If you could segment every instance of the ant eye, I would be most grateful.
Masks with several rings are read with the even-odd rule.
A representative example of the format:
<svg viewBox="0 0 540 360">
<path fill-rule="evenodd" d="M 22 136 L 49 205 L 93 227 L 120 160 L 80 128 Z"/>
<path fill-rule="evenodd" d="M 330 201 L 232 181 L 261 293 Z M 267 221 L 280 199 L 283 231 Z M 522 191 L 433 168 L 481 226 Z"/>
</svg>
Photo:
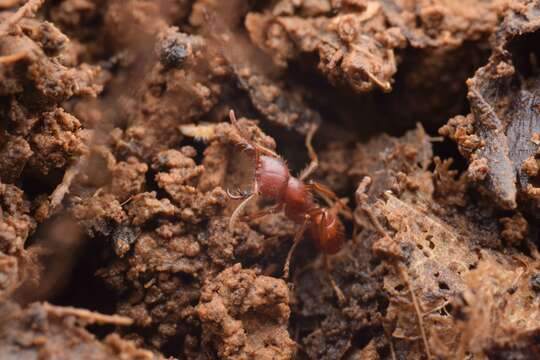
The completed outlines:
<svg viewBox="0 0 540 360">
<path fill-rule="evenodd" d="M 233 192 L 228 189 L 227 188 L 226 192 L 228 196 L 232 199 L 236 200 L 240 199 L 244 199 L 251 195 L 251 192 L 249 191 L 235 190 L 237 191 Z"/>
<path fill-rule="evenodd" d="M 252 194 L 250 193 L 252 192 L 245 190 L 244 191 L 240 191 L 240 193 L 242 197 L 246 197 Z"/>
</svg>

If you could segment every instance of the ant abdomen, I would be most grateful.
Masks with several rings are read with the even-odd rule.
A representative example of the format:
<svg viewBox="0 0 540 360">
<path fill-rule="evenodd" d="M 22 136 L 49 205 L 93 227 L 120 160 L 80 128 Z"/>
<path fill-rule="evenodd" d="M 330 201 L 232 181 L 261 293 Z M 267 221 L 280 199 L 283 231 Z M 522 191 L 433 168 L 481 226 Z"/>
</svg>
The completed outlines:
<svg viewBox="0 0 540 360">
<path fill-rule="evenodd" d="M 329 255 L 332 255 L 338 252 L 342 247 L 345 241 L 345 236 L 344 227 L 340 220 L 334 215 L 324 210 L 312 216 L 308 230 L 317 248 L 321 251 Z"/>
</svg>

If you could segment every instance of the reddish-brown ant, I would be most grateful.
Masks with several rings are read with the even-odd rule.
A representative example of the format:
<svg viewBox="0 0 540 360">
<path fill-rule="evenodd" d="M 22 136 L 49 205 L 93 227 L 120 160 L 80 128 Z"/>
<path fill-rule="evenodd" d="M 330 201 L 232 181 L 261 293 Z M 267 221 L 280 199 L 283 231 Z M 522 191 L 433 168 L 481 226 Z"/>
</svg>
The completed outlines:
<svg viewBox="0 0 540 360">
<path fill-rule="evenodd" d="M 228 114 L 232 124 L 238 132 L 242 140 L 240 144 L 248 150 L 253 151 L 255 156 L 255 168 L 253 186 L 251 191 L 233 195 L 227 192 L 232 199 L 243 200 L 234 211 L 230 219 L 229 226 L 232 231 L 241 212 L 249 201 L 259 196 L 277 202 L 274 206 L 260 211 L 247 217 L 247 219 L 253 219 L 277 212 L 284 211 L 285 215 L 300 226 L 294 237 L 293 244 L 287 256 L 283 271 L 284 277 L 288 277 L 290 260 L 293 253 L 306 231 L 317 248 L 323 253 L 325 264 L 328 271 L 328 260 L 326 256 L 337 253 L 342 247 L 345 241 L 345 228 L 338 216 L 338 211 L 343 210 L 344 204 L 330 189 L 316 182 L 303 183 L 318 166 L 318 159 L 311 143 L 313 137 L 318 127 L 315 125 L 311 127 L 306 137 L 306 145 L 311 161 L 308 167 L 297 177 L 292 176 L 284 160 L 276 153 L 251 140 L 239 126 L 233 110 Z M 330 203 L 330 199 L 336 202 L 329 208 L 323 207 L 315 202 L 312 194 L 314 191 Z M 330 275 L 331 283 L 341 302 L 344 298 L 343 295 Z"/>
</svg>

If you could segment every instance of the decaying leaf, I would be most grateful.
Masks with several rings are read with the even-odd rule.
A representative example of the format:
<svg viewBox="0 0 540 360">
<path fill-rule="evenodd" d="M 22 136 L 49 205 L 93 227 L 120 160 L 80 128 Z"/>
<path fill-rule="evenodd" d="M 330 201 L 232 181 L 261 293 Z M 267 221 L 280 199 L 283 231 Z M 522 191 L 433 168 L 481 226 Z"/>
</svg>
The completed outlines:
<svg viewBox="0 0 540 360">
<path fill-rule="evenodd" d="M 403 352 L 414 358 L 423 354 L 424 348 L 420 345 L 421 333 L 418 315 L 422 320 L 429 347 L 434 355 L 444 358 L 451 358 L 457 348 L 462 359 L 466 352 L 475 355 L 474 359 L 483 359 L 492 349 L 502 346 L 511 346 L 511 339 L 523 334 L 540 330 L 540 299 L 530 285 L 530 278 L 540 264 L 537 260 L 512 252 L 501 253 L 495 250 L 481 248 L 475 245 L 475 233 L 454 227 L 420 205 L 409 204 L 388 193 L 386 202 L 378 204 L 391 229 L 393 245 L 383 242 L 375 246 L 379 251 L 387 249 L 394 256 L 396 247 L 400 249 L 401 264 L 397 267 L 392 259 L 387 260 L 393 270 L 384 278 L 384 288 L 388 292 L 390 301 L 387 313 L 387 321 L 398 353 Z M 416 314 L 409 288 L 413 291 L 417 300 L 420 314 Z M 405 276 L 400 272 L 405 267 Z"/>
</svg>

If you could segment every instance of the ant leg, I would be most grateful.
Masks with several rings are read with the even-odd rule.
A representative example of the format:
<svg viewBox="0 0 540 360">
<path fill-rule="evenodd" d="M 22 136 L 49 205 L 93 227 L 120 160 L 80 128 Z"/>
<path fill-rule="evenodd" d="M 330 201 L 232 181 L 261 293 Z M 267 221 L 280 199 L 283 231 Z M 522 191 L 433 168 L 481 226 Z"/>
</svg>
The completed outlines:
<svg viewBox="0 0 540 360">
<path fill-rule="evenodd" d="M 323 197 L 325 197 L 329 205 L 333 205 L 331 201 L 327 200 L 330 199 L 336 202 L 341 202 L 341 199 L 328 187 L 327 186 L 320 183 L 314 181 L 310 181 L 309 183 L 309 187 Z"/>
<path fill-rule="evenodd" d="M 255 219 L 280 212 L 282 209 L 282 204 L 278 204 L 261 210 L 255 213 L 241 217 L 242 220 L 247 221 L 255 220 Z"/>
<path fill-rule="evenodd" d="M 255 192 L 253 192 L 244 199 L 236 208 L 230 218 L 229 223 L 229 231 L 233 231 L 234 230 L 234 226 L 239 216 L 243 210 L 250 200 L 251 200 L 258 194 Z"/>
<path fill-rule="evenodd" d="M 230 121 L 233 126 L 238 132 L 243 141 L 247 144 L 248 148 L 254 149 L 256 151 L 264 154 L 270 156 L 279 158 L 279 155 L 273 151 L 263 146 L 252 141 L 248 135 L 242 130 L 238 124 L 238 121 L 233 110 L 230 110 L 229 115 Z"/>
<path fill-rule="evenodd" d="M 345 216 L 348 219 L 352 219 L 352 212 L 348 207 L 346 202 L 338 197 L 331 189 L 324 185 L 320 183 L 311 181 L 308 185 L 311 189 L 317 192 L 328 204 L 334 212 L 338 213 L 338 212 Z"/>
<path fill-rule="evenodd" d="M 314 123 L 309 129 L 305 139 L 305 145 L 308 151 L 309 156 L 311 161 L 309 165 L 302 171 L 298 178 L 301 181 L 303 181 L 311 175 L 315 171 L 319 164 L 318 157 L 312 145 L 312 140 L 314 136 L 318 129 L 319 125 Z"/>
<path fill-rule="evenodd" d="M 337 298 L 339 303 L 342 305 L 346 303 L 346 298 L 341 289 L 340 289 L 331 273 L 331 269 L 328 255 L 324 254 L 323 253 L 324 261 L 325 271 L 329 279 L 330 283 Z"/>
<path fill-rule="evenodd" d="M 306 216 L 301 226 L 296 233 L 293 242 L 293 244 L 288 253 L 285 264 L 283 270 L 283 277 L 288 279 L 289 273 L 290 261 L 293 253 L 300 242 L 305 231 L 309 220 L 309 216 Z"/>
</svg>

